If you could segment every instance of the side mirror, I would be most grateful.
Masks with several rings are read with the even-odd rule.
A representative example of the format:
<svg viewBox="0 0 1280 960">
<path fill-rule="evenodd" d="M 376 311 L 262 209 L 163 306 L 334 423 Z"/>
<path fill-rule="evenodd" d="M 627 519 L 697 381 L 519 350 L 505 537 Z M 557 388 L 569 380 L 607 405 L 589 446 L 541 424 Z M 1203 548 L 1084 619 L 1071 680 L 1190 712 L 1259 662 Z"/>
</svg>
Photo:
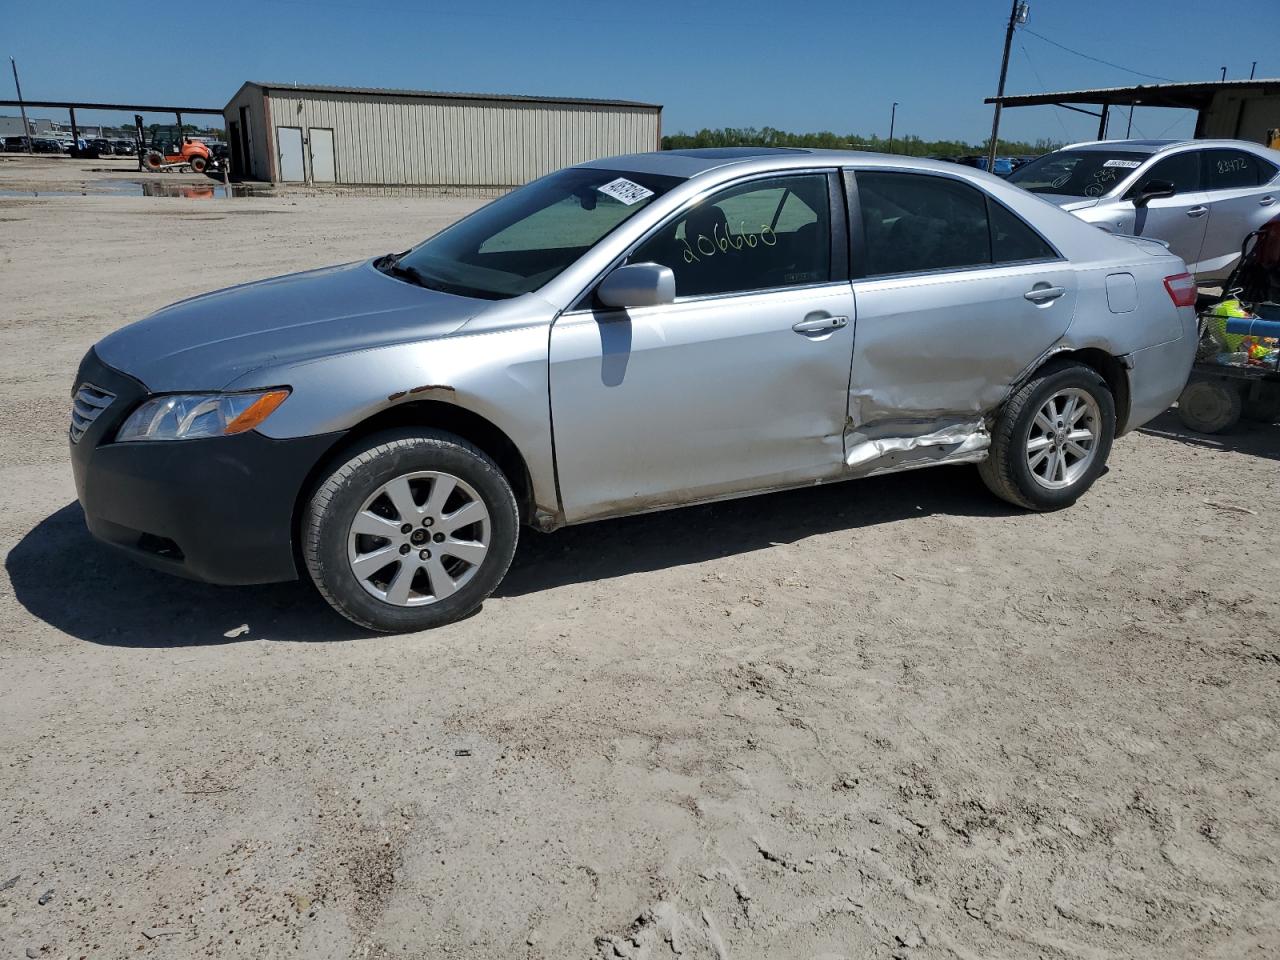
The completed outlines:
<svg viewBox="0 0 1280 960">
<path fill-rule="evenodd" d="M 597 287 L 597 297 L 599 302 L 608 307 L 623 308 L 656 306 L 673 302 L 676 294 L 674 273 L 670 268 L 656 263 L 637 263 L 622 266 L 611 272 Z"/>
<path fill-rule="evenodd" d="M 1151 200 L 1172 197 L 1176 194 L 1176 186 L 1169 180 L 1151 180 L 1143 184 L 1134 200 L 1135 207 L 1145 207 Z"/>
</svg>

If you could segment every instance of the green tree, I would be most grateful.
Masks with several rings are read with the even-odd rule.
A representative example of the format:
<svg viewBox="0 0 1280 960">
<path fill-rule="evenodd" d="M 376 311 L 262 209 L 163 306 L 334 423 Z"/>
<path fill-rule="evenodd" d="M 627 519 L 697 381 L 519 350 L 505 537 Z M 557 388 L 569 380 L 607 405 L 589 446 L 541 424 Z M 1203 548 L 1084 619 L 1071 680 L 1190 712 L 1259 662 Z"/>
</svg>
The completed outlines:
<svg viewBox="0 0 1280 960">
<path fill-rule="evenodd" d="M 765 127 L 761 128 L 704 128 L 692 134 L 682 132 L 662 137 L 662 149 L 668 150 L 712 147 L 755 146 L 851 149 L 890 153 L 888 140 L 877 135 L 837 134 L 830 131 L 796 133 Z M 985 141 L 975 144 L 957 140 L 926 141 L 912 134 L 894 138 L 892 153 L 910 156 L 960 156 L 986 153 Z M 1033 143 L 999 140 L 997 151 L 1000 155 L 1038 155 L 1058 148 L 1062 144 L 1042 138 Z"/>
</svg>

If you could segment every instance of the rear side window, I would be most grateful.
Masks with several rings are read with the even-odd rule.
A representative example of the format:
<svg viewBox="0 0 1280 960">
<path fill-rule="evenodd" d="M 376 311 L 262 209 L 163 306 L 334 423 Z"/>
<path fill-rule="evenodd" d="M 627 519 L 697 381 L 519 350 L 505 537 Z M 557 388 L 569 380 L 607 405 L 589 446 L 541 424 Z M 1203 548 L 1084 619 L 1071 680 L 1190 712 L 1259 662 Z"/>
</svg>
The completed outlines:
<svg viewBox="0 0 1280 960">
<path fill-rule="evenodd" d="M 1163 159 L 1154 164 L 1125 195 L 1126 200 L 1136 196 L 1145 185 L 1155 180 L 1162 180 L 1172 182 L 1177 194 L 1196 191 L 1201 189 L 1200 151 L 1187 151 Z"/>
<path fill-rule="evenodd" d="M 1240 150 L 1219 149 L 1204 151 L 1204 179 L 1206 189 L 1233 189 L 1251 187 L 1267 182 L 1275 173 L 1275 168 L 1251 154 Z"/>
<path fill-rule="evenodd" d="M 988 200 L 993 257 L 994 263 L 1005 263 L 1034 260 L 1057 259 L 1057 254 L 1042 237 L 1017 216 L 997 202 Z"/>
<path fill-rule="evenodd" d="M 865 241 L 865 262 L 862 273 L 871 276 L 988 265 L 993 261 L 985 195 L 977 189 L 952 179 L 920 174 L 857 172 L 856 181 Z"/>
<path fill-rule="evenodd" d="M 829 282 L 832 276 L 830 201 L 826 174 L 807 174 L 750 181 L 725 189 L 694 206 L 662 228 L 633 252 L 628 262 L 654 262 L 670 267 L 674 271 L 677 297 L 705 296 Z"/>
</svg>

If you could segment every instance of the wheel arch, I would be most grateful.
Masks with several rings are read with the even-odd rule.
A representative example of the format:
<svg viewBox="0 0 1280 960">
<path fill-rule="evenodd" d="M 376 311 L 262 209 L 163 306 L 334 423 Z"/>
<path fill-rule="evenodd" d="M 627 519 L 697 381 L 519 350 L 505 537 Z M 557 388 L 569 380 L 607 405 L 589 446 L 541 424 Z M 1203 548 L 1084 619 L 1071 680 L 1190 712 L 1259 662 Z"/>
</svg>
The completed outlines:
<svg viewBox="0 0 1280 960">
<path fill-rule="evenodd" d="M 1073 361 L 1083 364 L 1098 373 L 1108 385 L 1114 399 L 1116 416 L 1116 437 L 1126 432 L 1130 409 L 1131 396 L 1128 371 L 1121 359 L 1104 349 L 1096 347 L 1072 348 L 1066 347 L 1050 353 L 1028 371 L 1010 390 L 1010 397 L 1028 380 L 1048 366 Z"/>
<path fill-rule="evenodd" d="M 312 468 L 300 488 L 295 502 L 291 527 L 300 571 L 306 569 L 300 562 L 300 531 L 303 513 L 314 492 L 335 465 L 343 461 L 351 449 L 366 437 L 382 431 L 400 428 L 429 427 L 448 431 L 473 444 L 493 459 L 508 480 L 516 497 L 521 524 L 529 523 L 534 516 L 535 506 L 532 478 L 523 454 L 506 433 L 486 418 L 461 406 L 438 400 L 422 399 L 398 404 L 380 411 L 353 425 L 345 434 Z"/>
</svg>

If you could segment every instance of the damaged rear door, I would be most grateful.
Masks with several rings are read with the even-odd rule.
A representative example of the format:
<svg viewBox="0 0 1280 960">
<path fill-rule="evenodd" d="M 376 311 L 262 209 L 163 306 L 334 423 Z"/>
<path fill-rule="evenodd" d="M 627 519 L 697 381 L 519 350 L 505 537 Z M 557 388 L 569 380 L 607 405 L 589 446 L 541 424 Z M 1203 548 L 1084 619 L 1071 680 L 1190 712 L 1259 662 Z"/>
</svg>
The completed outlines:
<svg viewBox="0 0 1280 960">
<path fill-rule="evenodd" d="M 864 170 L 846 173 L 850 211 L 857 332 L 850 383 L 846 465 L 854 473 L 883 472 L 941 460 L 961 461 L 981 459 L 988 442 L 982 418 L 1003 400 L 1014 380 L 1066 332 L 1075 309 L 1076 283 L 1073 268 L 1037 231 L 999 202 L 963 180 L 942 175 Z"/>
</svg>

